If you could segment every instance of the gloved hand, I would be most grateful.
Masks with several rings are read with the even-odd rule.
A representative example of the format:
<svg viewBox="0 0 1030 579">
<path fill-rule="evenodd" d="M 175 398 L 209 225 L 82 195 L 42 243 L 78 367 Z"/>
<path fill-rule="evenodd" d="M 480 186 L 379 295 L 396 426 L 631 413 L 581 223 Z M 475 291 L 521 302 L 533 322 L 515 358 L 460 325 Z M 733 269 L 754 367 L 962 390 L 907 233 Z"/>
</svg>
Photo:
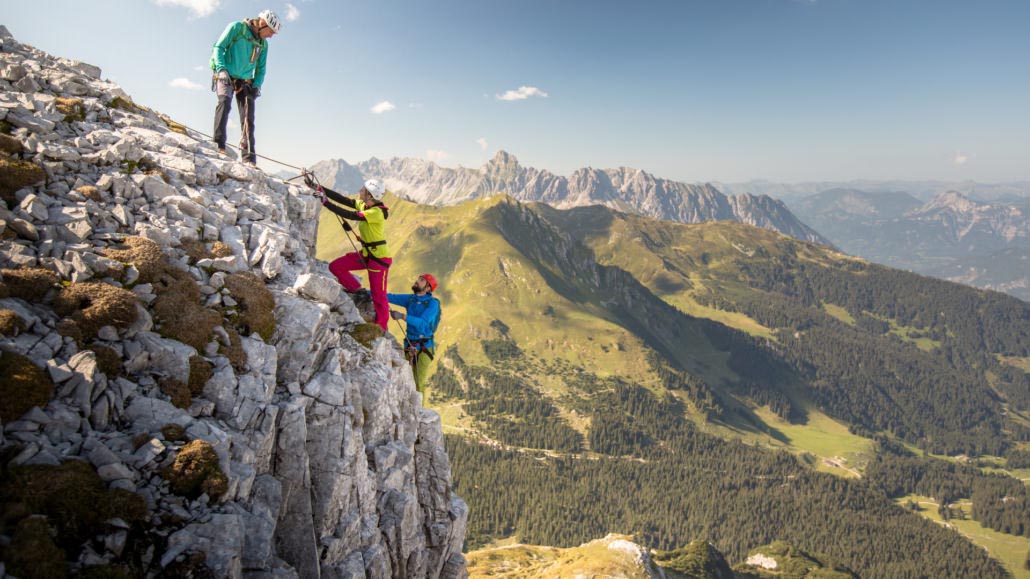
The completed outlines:
<svg viewBox="0 0 1030 579">
<path fill-rule="evenodd" d="M 252 98 L 257 98 L 261 96 L 261 88 L 257 86 L 252 86 L 250 95 L 251 94 Z"/>
<path fill-rule="evenodd" d="M 225 69 L 220 69 L 217 73 L 217 78 L 220 80 L 226 81 L 230 81 L 230 77 L 228 71 Z"/>
<path fill-rule="evenodd" d="M 303 181 L 304 181 L 305 185 L 314 190 L 318 190 L 318 186 L 309 174 L 305 174 Z"/>
<path fill-rule="evenodd" d="M 390 310 L 390 314 L 393 320 L 406 320 L 406 314 L 403 312 L 395 310 Z"/>
</svg>

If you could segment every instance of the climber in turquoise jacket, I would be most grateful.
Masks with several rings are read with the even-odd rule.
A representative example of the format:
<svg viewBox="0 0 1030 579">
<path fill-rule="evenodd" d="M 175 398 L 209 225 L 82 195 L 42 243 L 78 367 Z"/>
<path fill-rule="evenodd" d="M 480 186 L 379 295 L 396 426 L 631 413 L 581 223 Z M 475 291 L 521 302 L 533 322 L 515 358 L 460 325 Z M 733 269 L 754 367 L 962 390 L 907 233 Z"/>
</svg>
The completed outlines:
<svg viewBox="0 0 1030 579">
<path fill-rule="evenodd" d="M 255 99 L 259 97 L 265 76 L 268 50 L 268 39 L 281 30 L 281 22 L 274 12 L 265 9 L 255 18 L 229 24 L 214 45 L 210 61 L 210 65 L 213 73 L 212 86 L 218 97 L 214 123 L 214 141 L 221 154 L 225 154 L 226 138 L 226 127 L 234 94 L 240 115 L 241 135 L 240 149 L 243 162 L 256 165 L 255 138 Z"/>
<path fill-rule="evenodd" d="M 406 313 L 391 309 L 390 316 L 396 320 L 404 320 L 407 326 L 404 345 L 409 362 L 412 366 L 417 391 L 423 394 L 423 405 L 427 402 L 425 398 L 425 382 L 428 375 L 429 364 L 434 359 L 435 347 L 434 336 L 441 317 L 440 301 L 431 294 L 437 287 L 437 279 L 432 275 L 427 273 L 419 276 L 411 287 L 414 293 L 408 294 L 387 293 L 389 303 L 405 307 Z"/>
</svg>

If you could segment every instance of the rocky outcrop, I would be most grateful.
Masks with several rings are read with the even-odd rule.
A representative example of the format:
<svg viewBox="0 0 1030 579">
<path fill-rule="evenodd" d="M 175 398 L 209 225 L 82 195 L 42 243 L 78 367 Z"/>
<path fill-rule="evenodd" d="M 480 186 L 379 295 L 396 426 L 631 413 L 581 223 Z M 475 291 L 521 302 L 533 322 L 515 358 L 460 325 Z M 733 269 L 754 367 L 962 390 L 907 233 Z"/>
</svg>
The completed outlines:
<svg viewBox="0 0 1030 579">
<path fill-rule="evenodd" d="M 399 345 L 390 335 L 363 346 L 349 334 L 364 319 L 313 254 L 320 203 L 303 191 L 217 154 L 211 144 L 174 130 L 159 115 L 136 105 L 96 67 L 51 56 L 18 42 L 0 26 L 0 123 L 22 147 L 5 157 L 33 165 L 45 178 L 22 184 L 0 208 L 0 312 L 7 312 L 0 350 L 29 359 L 54 383 L 51 400 L 2 425 L 3 476 L 24 476 L 76 461 L 89 464 L 109 488 L 141 496 L 148 508 L 142 524 L 108 520 L 103 534 L 69 546 L 65 535 L 57 538 L 73 568 L 110 565 L 145 576 L 177 576 L 202 567 L 217 577 L 457 577 L 466 574 L 462 550 L 468 508 L 451 490 L 451 476 L 438 414 L 424 409 Z M 108 287 L 132 307 L 117 316 L 83 318 L 86 309 L 68 313 L 56 307 L 64 285 L 91 291 Z M 266 331 L 245 320 L 260 301 L 239 280 L 256 280 L 252 291 L 274 297 L 274 324 Z M 100 327 L 76 334 L 68 330 L 88 321 Z"/>
<path fill-rule="evenodd" d="M 783 203 L 765 195 L 726 196 L 710 184 L 694 185 L 658 178 L 642 170 L 624 167 L 603 170 L 588 168 L 576 170 L 567 178 L 542 170 L 521 166 L 513 155 L 501 150 L 488 162 L 478 169 L 463 168 L 449 169 L 421 159 L 395 158 L 385 161 L 374 158 L 354 166 L 340 160 L 321 161 L 312 168 L 325 183 L 348 190 L 357 190 L 363 177 L 383 180 L 388 189 L 417 202 L 448 205 L 504 192 L 521 201 L 544 202 L 559 209 L 589 205 L 603 205 L 626 212 L 685 223 L 695 223 L 718 220 L 734 220 L 778 231 L 804 240 L 830 244 L 825 238 L 796 218 Z"/>
</svg>

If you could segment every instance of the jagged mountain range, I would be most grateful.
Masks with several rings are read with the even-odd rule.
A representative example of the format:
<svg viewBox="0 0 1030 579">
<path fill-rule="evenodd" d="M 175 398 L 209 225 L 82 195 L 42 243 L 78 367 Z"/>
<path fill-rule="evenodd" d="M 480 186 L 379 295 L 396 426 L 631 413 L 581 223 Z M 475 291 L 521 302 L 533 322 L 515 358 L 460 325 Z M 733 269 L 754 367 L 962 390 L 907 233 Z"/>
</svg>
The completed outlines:
<svg viewBox="0 0 1030 579">
<path fill-rule="evenodd" d="M 715 182 L 714 186 L 729 194 L 737 194 L 747 192 L 754 194 L 765 194 L 786 201 L 796 200 L 831 190 L 839 189 L 856 190 L 871 193 L 904 193 L 925 202 L 944 192 L 955 191 L 969 197 L 985 201 L 1016 201 L 1030 199 L 1030 181 L 1020 181 L 1001 183 L 983 183 L 969 180 L 961 181 L 940 181 L 936 180 L 918 181 L 891 180 L 886 181 L 858 179 L 847 181 L 823 181 L 792 183 L 779 183 L 766 180 L 753 180 L 745 182 L 733 183 Z"/>
<path fill-rule="evenodd" d="M 979 201 L 955 191 L 941 193 L 925 203 L 906 193 L 871 192 L 853 189 L 832 189 L 788 203 L 794 213 L 820 231 L 828 232 L 833 242 L 845 252 L 894 267 L 1008 293 L 1024 299 L 1030 299 L 1030 212 L 1025 204 Z"/>
<path fill-rule="evenodd" d="M 542 202 L 558 208 L 601 205 L 627 212 L 683 223 L 697 223 L 707 221 L 733 220 L 781 232 L 803 240 L 829 244 L 826 238 L 796 218 L 783 203 L 766 195 L 743 194 L 727 196 L 710 184 L 690 184 L 659 178 L 639 169 L 624 167 L 613 169 L 581 168 L 566 178 L 541 169 L 521 166 L 515 156 L 500 150 L 492 159 L 479 168 L 445 168 L 427 160 L 408 158 L 370 159 L 354 166 L 339 159 L 320 161 L 312 169 L 322 182 L 334 188 L 355 191 L 367 177 L 381 179 L 388 189 L 410 200 L 421 203 L 447 205 L 501 193 L 522 201 Z"/>
</svg>

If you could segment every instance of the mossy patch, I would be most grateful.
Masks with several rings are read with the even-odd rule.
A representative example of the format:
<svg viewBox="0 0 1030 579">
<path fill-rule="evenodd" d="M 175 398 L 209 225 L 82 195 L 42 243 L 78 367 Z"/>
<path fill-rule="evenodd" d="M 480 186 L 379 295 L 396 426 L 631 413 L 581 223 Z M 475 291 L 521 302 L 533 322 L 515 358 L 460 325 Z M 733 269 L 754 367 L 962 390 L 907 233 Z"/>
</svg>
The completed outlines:
<svg viewBox="0 0 1030 579">
<path fill-rule="evenodd" d="M 108 107 L 130 113 L 141 114 L 146 110 L 135 103 L 127 97 L 117 96 L 107 103 Z"/>
<path fill-rule="evenodd" d="M 175 579 L 187 577 L 194 579 L 215 579 L 216 575 L 206 564 L 206 554 L 198 551 L 194 551 L 186 554 L 185 558 L 181 560 L 176 560 L 172 562 L 157 575 L 157 579 Z"/>
<path fill-rule="evenodd" d="M 373 342 L 384 335 L 384 331 L 378 324 L 372 323 L 363 323 L 355 326 L 351 332 L 352 337 L 364 346 L 370 349 Z"/>
<path fill-rule="evenodd" d="M 15 192 L 23 188 L 31 186 L 46 180 L 46 173 L 41 167 L 31 162 L 9 158 L 0 158 L 0 196 L 7 204 L 9 208 L 17 204 Z"/>
<path fill-rule="evenodd" d="M 85 120 L 86 110 L 82 99 L 67 97 L 56 97 L 55 106 L 60 113 L 65 115 L 64 122 L 81 122 Z"/>
<path fill-rule="evenodd" d="M 236 372 L 244 372 L 247 368 L 247 357 L 242 345 L 242 341 L 238 332 L 232 328 L 226 328 L 226 331 L 229 336 L 229 345 L 220 348 L 220 352 L 225 355 Z"/>
<path fill-rule="evenodd" d="M 113 379 L 121 375 L 122 371 L 122 362 L 121 358 L 115 350 L 109 347 L 97 344 L 88 347 L 87 349 L 94 352 L 98 369 L 102 372 L 109 378 Z"/>
<path fill-rule="evenodd" d="M 0 335 L 11 336 L 16 336 L 26 329 L 27 323 L 15 312 L 8 309 L 0 309 Z"/>
<path fill-rule="evenodd" d="M 26 150 L 20 140 L 9 135 L 0 133 L 0 153 L 10 156 L 15 156 L 20 155 Z"/>
<path fill-rule="evenodd" d="M 146 502 L 140 495 L 120 489 L 108 490 L 106 485 L 89 464 L 78 460 L 70 460 L 56 466 L 44 465 L 16 466 L 5 468 L 0 485 L 5 525 L 11 525 L 27 513 L 46 515 L 57 530 L 56 544 L 75 559 L 83 543 L 105 530 L 105 520 L 120 518 L 131 525 L 147 520 L 148 512 Z"/>
<path fill-rule="evenodd" d="M 685 546 L 671 551 L 657 551 L 653 553 L 655 562 L 667 570 L 674 570 L 691 577 L 722 577 L 731 578 L 735 576 L 723 555 L 705 540 L 696 540 Z"/>
<path fill-rule="evenodd" d="M 167 127 L 174 132 L 184 135 L 188 135 L 186 126 L 180 123 L 174 121 L 166 115 L 162 114 L 160 117 Z"/>
<path fill-rule="evenodd" d="M 149 433 L 140 433 L 135 435 L 134 435 L 131 441 L 134 452 L 150 441 L 152 437 Z"/>
<path fill-rule="evenodd" d="M 48 375 L 28 358 L 19 354 L 5 351 L 0 354 L 0 403 L 0 420 L 6 423 L 16 420 L 33 407 L 45 407 L 49 401 L 54 389 L 54 384 Z"/>
<path fill-rule="evenodd" d="M 229 257 L 233 255 L 233 252 L 230 246 L 223 242 L 219 241 L 212 242 L 211 253 L 214 258 L 218 258 Z"/>
<path fill-rule="evenodd" d="M 93 565 L 82 568 L 76 576 L 77 579 L 132 579 L 134 576 L 126 567 L 118 565 Z"/>
<path fill-rule="evenodd" d="M 31 303 L 38 303 L 44 300 L 48 292 L 58 284 L 61 279 L 53 272 L 46 269 L 34 267 L 23 267 L 15 269 L 0 269 L 0 275 L 3 279 L 2 284 L 6 290 L 2 292 L 8 297 L 19 298 Z"/>
<path fill-rule="evenodd" d="M 0 120 L 0 134 L 11 135 L 14 128 L 12 124 L 8 121 L 4 120 Z"/>
<path fill-rule="evenodd" d="M 158 386 L 164 394 L 168 395 L 172 404 L 178 408 L 185 409 L 189 407 L 192 399 L 189 387 L 181 381 L 168 377 L 163 377 L 158 382 Z"/>
<path fill-rule="evenodd" d="M 110 325 L 119 328 L 127 328 L 137 321 L 137 297 L 133 292 L 102 282 L 91 282 L 74 283 L 62 289 L 54 301 L 54 308 L 56 312 L 70 320 L 79 331 L 78 341 L 87 341 L 95 336 L 101 327 Z M 68 330 L 71 324 L 67 324 L 63 327 Z"/>
<path fill-rule="evenodd" d="M 126 237 L 119 245 L 107 248 L 101 251 L 101 255 L 128 265 L 132 265 L 139 271 L 139 283 L 154 283 L 168 268 L 167 261 L 159 245 L 151 240 L 141 237 Z"/>
<path fill-rule="evenodd" d="M 238 331 L 244 335 L 258 334 L 266 343 L 272 338 L 276 325 L 274 314 L 275 302 L 273 295 L 267 288 L 263 280 L 254 274 L 246 273 L 228 275 L 225 280 L 225 287 L 229 289 L 231 295 L 238 302 L 237 313 L 233 321 Z"/>
<path fill-rule="evenodd" d="M 34 516 L 23 519 L 16 525 L 10 544 L 0 551 L 0 555 L 6 566 L 6 572 L 11 575 L 28 579 L 60 579 L 67 576 L 66 563 L 66 553 L 55 544 L 51 536 L 49 525 L 45 517 Z"/>
<path fill-rule="evenodd" d="M 227 491 L 228 481 L 220 467 L 218 457 L 210 443 L 202 440 L 195 440 L 186 444 L 180 451 L 173 464 L 163 471 L 162 476 L 169 481 L 172 492 L 193 499 L 197 498 L 202 494 L 206 494 L 213 499 L 217 499 Z"/>
<path fill-rule="evenodd" d="M 202 357 L 198 356 L 192 356 L 189 361 L 190 369 L 188 387 L 192 396 L 197 396 L 203 393 L 204 387 L 213 375 L 213 365 Z"/>
<path fill-rule="evenodd" d="M 200 288 L 196 281 L 184 272 L 170 272 L 153 285 L 158 296 L 153 305 L 155 319 L 160 325 L 158 329 L 161 334 L 187 344 L 201 352 L 211 340 L 215 327 L 222 324 L 222 313 L 201 306 Z"/>
<path fill-rule="evenodd" d="M 207 246 L 202 241 L 196 240 L 188 240 L 181 243 L 181 247 L 194 263 L 203 259 L 208 259 L 212 256 Z"/>
<path fill-rule="evenodd" d="M 97 202 L 101 202 L 103 198 L 98 188 L 94 186 L 90 185 L 84 185 L 74 189 L 79 193 L 88 199 Z"/>
<path fill-rule="evenodd" d="M 185 429 L 183 426 L 174 423 L 170 423 L 165 425 L 161 428 L 161 432 L 165 440 L 171 442 L 185 442 L 187 439 Z"/>
</svg>

